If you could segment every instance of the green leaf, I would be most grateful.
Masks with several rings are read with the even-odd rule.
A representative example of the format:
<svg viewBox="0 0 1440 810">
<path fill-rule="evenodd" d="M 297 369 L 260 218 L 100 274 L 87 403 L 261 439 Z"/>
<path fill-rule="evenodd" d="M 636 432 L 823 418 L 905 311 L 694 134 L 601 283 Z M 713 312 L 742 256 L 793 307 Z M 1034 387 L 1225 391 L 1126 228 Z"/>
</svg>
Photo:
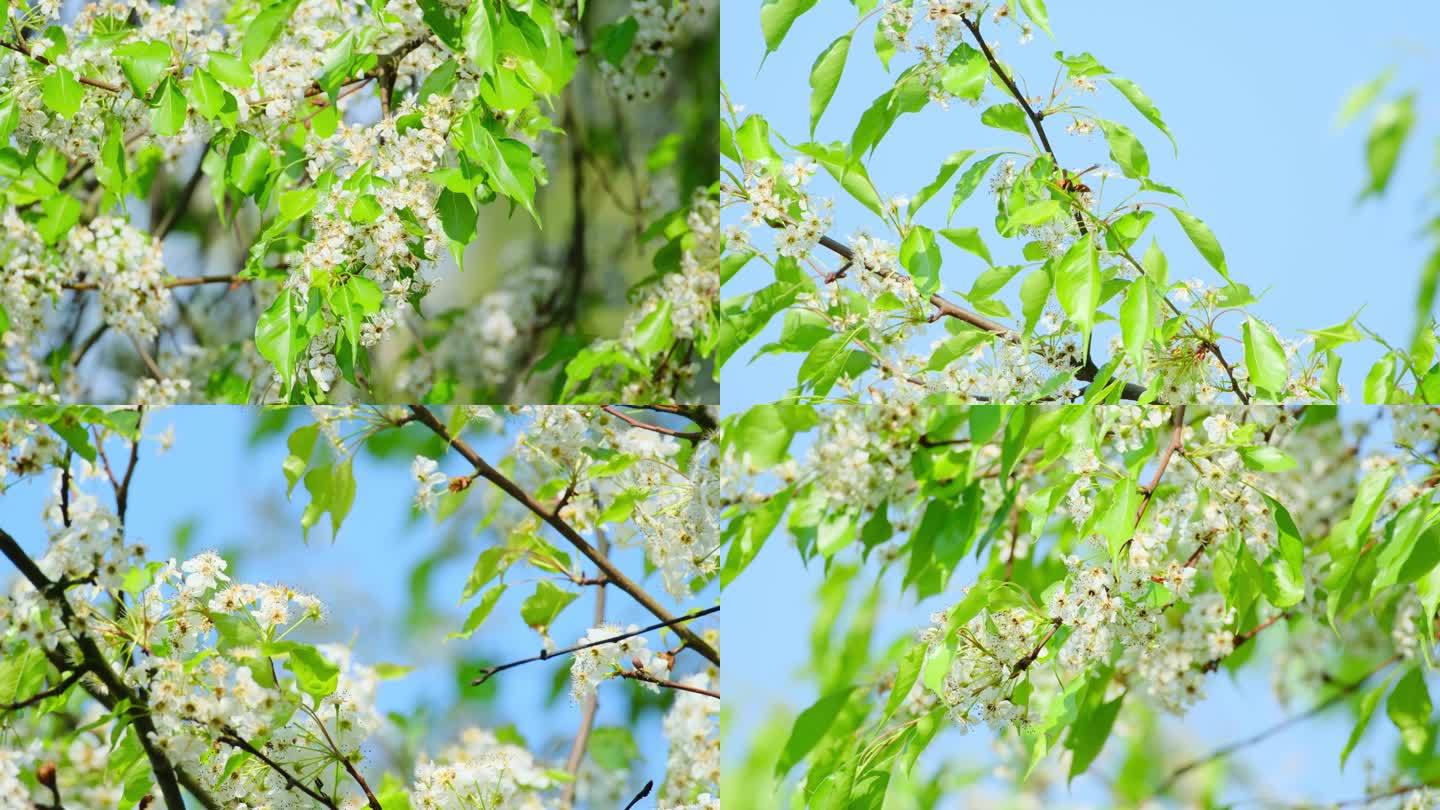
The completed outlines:
<svg viewBox="0 0 1440 810">
<path fill-rule="evenodd" d="M 1050 221 L 1058 217 L 1063 213 L 1064 209 L 1060 201 L 1052 199 L 1044 199 L 1031 203 L 1009 214 L 1008 223 L 1010 228 L 1034 227 Z"/>
<path fill-rule="evenodd" d="M 724 443 L 727 449 L 733 448 L 736 456 L 755 468 L 764 469 L 780 463 L 786 458 L 790 443 L 796 430 L 804 425 L 795 418 L 795 409 L 785 405 L 765 403 L 751 408 L 742 414 L 724 433 Z"/>
<path fill-rule="evenodd" d="M 63 66 L 56 66 L 54 72 L 46 75 L 42 83 L 42 100 L 46 107 L 64 118 L 72 117 L 79 111 L 83 95 L 83 88 L 70 70 Z"/>
<path fill-rule="evenodd" d="M 319 701 L 333 694 L 338 685 L 340 668 L 325 658 L 312 646 L 300 644 L 295 644 L 288 649 L 288 665 L 302 691 Z"/>
<path fill-rule="evenodd" d="M 208 120 L 212 120 L 226 107 L 226 97 L 227 93 L 217 80 L 206 70 L 197 68 L 192 75 L 189 86 L 191 100 L 197 113 Z"/>
<path fill-rule="evenodd" d="M 936 178 L 922 189 L 911 199 L 908 210 L 909 216 L 913 217 L 923 205 L 931 199 L 966 161 L 974 154 L 974 150 L 966 150 L 957 151 L 948 156 L 942 164 Z"/>
<path fill-rule="evenodd" d="M 1020 7 L 1031 20 L 1048 35 L 1053 36 L 1049 24 L 1048 12 L 1044 0 L 1020 0 Z"/>
<path fill-rule="evenodd" d="M 442 228 L 450 241 L 462 247 L 469 244 L 474 238 L 477 230 L 476 217 L 476 210 L 468 195 L 445 188 L 441 191 L 436 203 L 437 209 L 441 219 Z M 463 270 L 464 264 L 457 255 L 457 265 Z"/>
<path fill-rule="evenodd" d="M 989 63 L 980 52 L 964 43 L 960 43 L 950 54 L 946 67 L 941 75 L 941 84 L 945 91 L 959 98 L 970 101 L 979 101 L 990 75 Z"/>
<path fill-rule="evenodd" d="M 1007 103 L 993 106 L 982 112 L 981 121 L 984 125 L 1000 129 L 1012 131 L 1024 135 L 1029 136 L 1028 119 L 1023 109 L 1016 104 Z"/>
<path fill-rule="evenodd" d="M 156 133 L 163 136 L 173 136 L 179 133 L 184 125 L 188 108 L 187 102 L 176 80 L 172 77 L 165 77 L 156 92 L 156 102 L 150 113 L 152 126 Z"/>
<path fill-rule="evenodd" d="M 1394 75 L 1394 68 L 1390 67 L 1373 79 L 1354 88 L 1349 92 L 1337 115 L 1335 126 L 1341 129 L 1349 124 L 1375 100 Z"/>
<path fill-rule="evenodd" d="M 255 330 L 255 342 L 257 351 L 274 366 L 286 390 L 293 385 L 297 359 L 306 347 L 308 341 L 304 328 L 303 317 L 295 312 L 294 291 L 287 291 L 280 294 L 268 309 L 258 318 Z"/>
<path fill-rule="evenodd" d="M 468 638 L 477 630 L 492 611 L 494 607 L 507 588 L 505 584 L 501 583 L 490 588 L 485 592 L 480 601 L 467 617 L 460 631 L 451 633 L 447 636 L 447 640 Z"/>
<path fill-rule="evenodd" d="M 474 115 L 462 120 L 461 130 L 466 151 L 488 172 L 490 184 L 495 191 L 508 197 L 520 205 L 539 223 L 539 217 L 533 205 L 535 185 L 530 163 L 533 154 L 529 147 L 518 141 L 508 138 L 496 139 Z"/>
<path fill-rule="evenodd" d="M 669 348 L 673 342 L 672 302 L 668 299 L 663 299 L 659 305 L 637 324 L 633 336 L 633 342 L 636 352 L 646 358 L 652 357 Z"/>
<path fill-rule="evenodd" d="M 1126 287 L 1125 294 L 1120 310 L 1120 319 L 1123 343 L 1132 364 L 1136 369 L 1144 369 L 1144 350 L 1153 332 L 1154 313 L 1149 278 L 1142 276 L 1133 281 Z"/>
<path fill-rule="evenodd" d="M 1414 94 L 1410 93 L 1401 98 L 1383 105 L 1378 111 L 1372 124 L 1366 146 L 1366 161 L 1371 179 L 1361 196 L 1384 193 L 1393 174 L 1404 144 L 1414 123 Z"/>
<path fill-rule="evenodd" d="M 1372 580 L 1369 592 L 1372 598 L 1383 589 L 1399 582 L 1401 572 L 1413 552 L 1425 526 L 1424 501 L 1417 501 L 1408 505 L 1391 521 L 1389 535 L 1379 547 L 1375 576 Z"/>
<path fill-rule="evenodd" d="M 917 291 L 924 296 L 935 294 L 941 287 L 940 275 L 941 255 L 932 231 L 927 227 L 915 225 L 908 232 L 901 246 L 899 257 L 901 263 L 913 278 Z"/>
<path fill-rule="evenodd" d="M 1249 469 L 1267 472 L 1280 472 L 1294 468 L 1297 462 L 1279 448 L 1267 445 L 1241 447 L 1239 451 L 1243 462 Z"/>
<path fill-rule="evenodd" d="M 241 53 L 245 63 L 252 64 L 261 59 L 283 32 L 291 15 L 298 4 L 298 0 L 285 0 L 259 11 L 246 30 L 242 42 Z"/>
<path fill-rule="evenodd" d="M 1107 79 L 1116 89 L 1120 91 L 1141 114 L 1145 118 L 1168 138 L 1172 144 L 1172 148 L 1177 149 L 1174 137 L 1164 122 L 1158 110 L 1150 98 L 1134 83 L 1126 79 L 1118 77 Z"/>
<path fill-rule="evenodd" d="M 115 49 L 114 54 L 121 67 L 122 71 L 137 97 L 143 99 L 149 96 L 151 90 L 168 70 L 173 58 L 172 48 L 167 42 L 150 40 L 130 42 Z"/>
<path fill-rule="evenodd" d="M 272 159 L 269 147 L 261 140 L 243 131 L 236 134 L 230 145 L 227 155 L 226 176 L 230 183 L 244 195 L 253 196 L 265 185 Z"/>
<path fill-rule="evenodd" d="M 1288 378 L 1288 367 L 1285 352 L 1278 339 L 1269 327 L 1251 316 L 1243 324 L 1243 336 L 1246 364 L 1251 380 L 1257 387 L 1278 397 L 1284 392 Z"/>
<path fill-rule="evenodd" d="M 1133 179 L 1148 178 L 1150 166 L 1147 154 L 1142 144 L 1130 129 L 1118 123 L 1102 120 L 1101 125 L 1109 146 L 1111 159 L 1115 161 L 1125 175 Z"/>
<path fill-rule="evenodd" d="M 378 313 L 381 309 L 383 301 L 383 292 L 375 281 L 355 274 L 331 291 L 329 299 L 331 309 L 350 343 L 352 352 L 358 354 L 360 350 L 359 342 L 362 328 L 369 316 Z"/>
<path fill-rule="evenodd" d="M 604 769 L 612 771 L 622 771 L 632 766 L 640 757 L 640 751 L 629 729 L 622 727 L 597 727 L 592 732 L 587 750 L 594 761 Z"/>
<path fill-rule="evenodd" d="M 924 645 L 917 644 L 909 649 L 899 663 L 890 694 L 885 707 L 882 723 L 890 718 L 904 702 L 918 679 L 927 649 Z"/>
<path fill-rule="evenodd" d="M 795 20 L 816 5 L 817 0 L 765 0 L 760 10 L 761 29 L 766 45 L 766 55 L 774 51 L 779 47 Z"/>
<path fill-rule="evenodd" d="M 1342 751 L 1340 759 L 1340 764 L 1342 771 L 1350 754 L 1363 735 L 1381 699 L 1385 694 L 1390 684 L 1390 678 L 1386 678 L 1380 685 L 1365 694 L 1361 700 L 1356 724 L 1352 730 Z"/>
<path fill-rule="evenodd" d="M 1110 734 L 1124 698 L 1124 694 L 1109 702 L 1102 702 L 1104 692 L 1109 680 L 1109 672 L 1104 672 L 1104 679 L 1094 679 L 1087 688 L 1085 704 L 1070 728 L 1064 746 L 1073 752 L 1068 778 L 1072 780 L 1078 775 L 1083 774 L 1100 754 Z"/>
<path fill-rule="evenodd" d="M 1051 274 L 1044 266 L 1034 269 L 1022 282 L 1020 292 L 1023 314 L 1025 318 L 1025 334 L 1032 334 L 1048 302 L 1052 286 Z"/>
<path fill-rule="evenodd" d="M 1229 282 L 1228 270 L 1222 247 L 1212 231 L 1203 221 L 1191 214 L 1175 208 L 1169 209 L 1193 244 L 1210 265 Z"/>
<path fill-rule="evenodd" d="M 1097 253 L 1094 247 L 1093 235 L 1088 235 L 1073 244 L 1064 256 L 1056 263 L 1054 282 L 1057 299 L 1069 317 L 1081 330 L 1087 345 L 1095 320 L 1095 314 L 1100 302 L 1101 284 Z"/>
<path fill-rule="evenodd" d="M 810 131 L 812 138 L 818 123 L 834 94 L 843 72 L 852 38 L 852 34 L 846 34 L 833 41 L 817 58 L 812 67 L 809 79 L 811 89 L 810 108 Z"/>
<path fill-rule="evenodd" d="M 461 36 L 465 52 L 482 76 L 492 72 L 496 65 L 496 52 L 494 22 L 491 17 L 489 2 L 473 2 L 464 19 Z"/>
<path fill-rule="evenodd" d="M 216 51 L 210 51 L 208 57 L 207 70 L 217 79 L 221 82 L 235 88 L 248 88 L 254 84 L 253 73 L 248 63 L 228 53 Z"/>
<path fill-rule="evenodd" d="M 957 182 L 947 219 L 947 224 L 953 217 L 955 212 L 973 193 L 982 181 L 993 164 L 1000 157 L 999 153 L 980 160 L 970 166 L 961 176 Z"/>
<path fill-rule="evenodd" d="M 1413 754 L 1421 754 L 1426 750 L 1430 735 L 1429 722 L 1433 707 L 1424 679 L 1422 668 L 1418 665 L 1411 667 L 1397 683 L 1386 704 L 1387 714 L 1400 732 L 1405 748 Z"/>
<path fill-rule="evenodd" d="M 993 264 L 993 260 L 987 246 L 976 227 L 941 229 L 940 234 L 953 244 L 962 249 L 984 259 L 987 264 Z"/>
<path fill-rule="evenodd" d="M 527 625 L 538 630 L 547 629 L 561 611 L 577 598 L 578 594 L 564 590 L 548 580 L 541 580 L 537 586 L 535 592 L 525 600 L 521 607 L 521 616 Z"/>
<path fill-rule="evenodd" d="M 854 686 L 841 689 L 824 696 L 800 713 L 796 718 L 776 765 L 775 772 L 777 778 L 782 778 L 821 741 L 849 700 L 855 688 Z"/>
</svg>

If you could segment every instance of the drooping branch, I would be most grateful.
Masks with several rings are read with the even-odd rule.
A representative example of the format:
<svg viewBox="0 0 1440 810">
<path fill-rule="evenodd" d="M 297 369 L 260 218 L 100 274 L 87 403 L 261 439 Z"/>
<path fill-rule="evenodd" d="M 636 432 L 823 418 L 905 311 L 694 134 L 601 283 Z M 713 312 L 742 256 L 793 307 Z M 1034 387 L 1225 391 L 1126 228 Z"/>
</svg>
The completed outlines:
<svg viewBox="0 0 1440 810">
<path fill-rule="evenodd" d="M 1211 762 L 1224 758 L 1237 751 L 1260 742 L 1297 724 L 1322 713 L 1341 702 L 1360 689 L 1372 678 L 1387 667 L 1399 660 L 1401 656 L 1396 654 L 1378 664 L 1358 679 L 1344 685 L 1333 695 L 1306 711 L 1286 719 L 1251 736 L 1219 747 L 1202 756 L 1179 767 L 1166 778 L 1155 791 L 1156 795 L 1164 794 L 1184 775 Z"/>
<path fill-rule="evenodd" d="M 704 434 L 700 432 L 689 432 L 676 430 L 638 420 L 618 410 L 616 406 L 610 405 L 604 405 L 601 410 L 625 422 L 633 427 L 694 442 L 703 438 Z"/>
<path fill-rule="evenodd" d="M 411 413 L 423 424 L 453 448 L 475 468 L 476 474 L 489 481 L 553 528 L 601 570 L 611 583 L 630 596 L 664 624 L 685 621 L 675 617 L 586 540 L 565 520 L 556 512 L 546 507 L 483 459 L 461 438 L 452 435 L 427 407 L 418 404 L 410 406 Z M 691 629 L 682 624 L 675 624 L 676 633 L 691 647 L 712 663 L 718 666 L 720 662 L 718 651 Z"/>
<path fill-rule="evenodd" d="M 559 657 L 597 646 L 614 643 L 666 627 L 673 627 L 678 633 L 683 626 L 681 623 L 716 613 L 720 611 L 721 606 L 717 605 L 676 618 L 669 619 L 640 629 L 554 651 L 541 650 L 537 655 L 486 668 L 477 679 L 471 682 L 473 686 L 481 685 L 500 672 L 526 664 Z M 683 639 L 685 634 L 680 633 Z"/>
</svg>

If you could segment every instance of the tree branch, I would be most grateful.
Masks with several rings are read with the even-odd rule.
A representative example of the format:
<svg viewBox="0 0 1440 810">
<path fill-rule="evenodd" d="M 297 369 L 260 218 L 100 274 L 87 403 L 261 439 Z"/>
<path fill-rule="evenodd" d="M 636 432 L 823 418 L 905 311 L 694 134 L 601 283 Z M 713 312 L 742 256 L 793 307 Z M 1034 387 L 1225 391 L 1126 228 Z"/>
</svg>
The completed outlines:
<svg viewBox="0 0 1440 810">
<path fill-rule="evenodd" d="M 573 806 L 579 778 L 579 773 L 585 752 L 598 710 L 598 691 L 592 691 L 586 699 L 582 711 L 582 716 L 567 761 L 566 770 L 572 778 L 562 787 L 561 801 L 564 808 Z M 597 626 L 604 622 L 606 598 L 605 582 L 602 576 L 596 586 L 593 620 Z M 599 537 L 598 550 L 603 554 L 607 554 L 609 549 L 608 539 L 602 533 Z"/>
<path fill-rule="evenodd" d="M 660 679 L 642 670 L 626 670 L 622 669 L 616 673 L 618 677 L 645 682 L 664 688 L 693 693 L 710 697 L 719 700 L 721 696 L 718 692 L 691 686 L 671 680 Z"/>
<path fill-rule="evenodd" d="M 298 779 L 283 766 L 276 762 L 250 743 L 242 738 L 230 728 L 226 726 L 226 731 L 219 737 L 219 741 L 240 749 L 254 756 L 283 778 L 288 789 L 298 790 L 330 810 L 337 810 L 337 806 L 330 798 L 308 786 Z"/>
<path fill-rule="evenodd" d="M 1344 700 L 1350 695 L 1362 688 L 1364 684 L 1385 668 L 1399 660 L 1401 656 L 1397 654 L 1381 662 L 1358 679 L 1343 686 L 1335 694 L 1302 713 L 1286 719 L 1249 737 L 1222 746 L 1197 759 L 1182 765 L 1170 774 L 1155 791 L 1156 796 L 1165 793 L 1185 774 L 1211 762 L 1225 757 L 1241 749 L 1262 741 L 1298 723 L 1320 714 Z"/>
<path fill-rule="evenodd" d="M 452 447 L 474 467 L 477 474 L 489 481 L 552 527 L 601 570 L 614 585 L 629 595 L 665 624 L 684 620 L 676 618 L 637 584 L 615 566 L 606 556 L 601 554 L 566 521 L 543 505 L 483 459 L 462 439 L 451 435 L 428 408 L 417 404 L 409 407 L 418 420 Z M 693 631 L 683 625 L 676 625 L 676 632 L 690 646 L 718 667 L 720 661 L 719 652 Z"/>
<path fill-rule="evenodd" d="M 88 667 L 83 664 L 72 670 L 60 683 L 53 687 L 41 691 L 24 700 L 6 704 L 0 704 L 0 712 L 8 712 L 26 708 L 52 696 L 62 694 L 68 690 L 88 672 Z"/>
<path fill-rule="evenodd" d="M 46 597 L 60 612 L 62 623 L 69 631 L 80 651 L 85 668 L 94 673 L 112 696 L 126 699 L 139 708 L 145 705 L 113 671 L 107 658 L 90 636 L 84 632 L 62 588 L 48 578 L 9 533 L 0 528 L 0 550 L 20 571 L 37 591 Z M 168 810 L 185 810 L 185 804 L 176 779 L 176 770 L 152 738 L 158 735 L 148 711 L 142 710 L 132 717 L 137 739 L 149 759 L 152 771 Z"/>
<path fill-rule="evenodd" d="M 638 420 L 620 411 L 614 405 L 603 405 L 602 410 L 634 427 L 665 435 L 683 439 L 694 442 L 703 438 L 704 434 L 700 432 L 683 432 Z"/>
<path fill-rule="evenodd" d="M 582 650 L 606 644 L 614 643 L 665 627 L 673 627 L 679 632 L 681 623 L 719 612 L 721 606 L 717 605 L 680 617 L 670 619 L 636 630 L 594 641 L 580 644 L 553 652 L 542 650 L 538 655 L 483 669 L 480 677 L 472 681 L 472 686 L 478 686 L 486 682 L 495 675 L 506 670 L 526 664 L 564 656 Z"/>
</svg>

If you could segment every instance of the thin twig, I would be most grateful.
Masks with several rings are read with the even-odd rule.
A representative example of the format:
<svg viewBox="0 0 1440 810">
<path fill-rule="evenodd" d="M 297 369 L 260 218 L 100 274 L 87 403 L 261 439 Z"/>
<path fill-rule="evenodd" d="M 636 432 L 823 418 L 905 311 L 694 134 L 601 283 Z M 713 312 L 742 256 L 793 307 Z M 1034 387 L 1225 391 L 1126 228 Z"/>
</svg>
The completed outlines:
<svg viewBox="0 0 1440 810">
<path fill-rule="evenodd" d="M 601 410 L 625 422 L 633 427 L 694 442 L 703 438 L 704 434 L 700 432 L 688 432 L 676 430 L 638 420 L 620 411 L 614 405 L 604 405 Z"/>
<path fill-rule="evenodd" d="M 618 677 L 640 681 L 669 689 L 688 692 L 713 698 L 719 700 L 721 695 L 716 691 L 708 690 L 674 681 L 659 678 L 639 669 L 627 670 L 622 669 L 616 673 Z"/>
<path fill-rule="evenodd" d="M 648 796 L 651 792 L 653 788 L 653 780 L 647 782 L 638 794 L 626 805 L 625 810 L 631 810 L 642 799 Z"/>
<path fill-rule="evenodd" d="M 674 627 L 679 631 L 681 623 L 719 612 L 721 606 L 717 605 L 684 616 L 667 620 L 636 630 L 554 651 L 542 650 L 538 655 L 483 669 L 480 677 L 472 681 L 472 686 L 479 686 L 495 675 L 506 670 L 526 664 L 562 656 L 593 647 L 617 642 L 665 627 Z"/>
<path fill-rule="evenodd" d="M 285 782 L 287 788 L 298 790 L 328 809 L 336 810 L 337 806 L 330 798 L 310 787 L 290 773 L 286 768 L 269 757 L 256 747 L 239 736 L 234 730 L 227 727 L 226 732 L 219 737 L 219 741 L 240 749 L 254 756 L 278 774 Z"/>
<path fill-rule="evenodd" d="M 1358 679 L 1343 686 L 1335 694 L 1302 713 L 1286 719 L 1249 737 L 1218 747 L 1205 755 L 1181 766 L 1171 773 L 1155 791 L 1156 795 L 1163 794 L 1187 773 L 1213 761 L 1223 758 L 1241 749 L 1262 741 L 1296 724 L 1322 713 L 1342 701 L 1361 688 L 1374 676 L 1393 663 L 1399 660 L 1401 656 L 1397 654 L 1381 662 Z"/>
<path fill-rule="evenodd" d="M 38 703 L 47 698 L 66 692 L 88 672 L 88 667 L 82 663 L 79 667 L 70 672 L 62 681 L 55 686 L 38 692 L 27 699 L 12 703 L 0 704 L 0 712 L 6 712 L 15 711 Z"/>
</svg>

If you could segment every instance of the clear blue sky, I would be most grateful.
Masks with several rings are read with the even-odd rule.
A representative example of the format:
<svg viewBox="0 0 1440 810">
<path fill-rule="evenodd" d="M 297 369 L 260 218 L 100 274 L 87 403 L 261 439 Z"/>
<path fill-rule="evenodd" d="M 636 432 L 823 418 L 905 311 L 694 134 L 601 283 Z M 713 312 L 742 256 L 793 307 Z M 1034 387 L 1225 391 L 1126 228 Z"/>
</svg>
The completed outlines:
<svg viewBox="0 0 1440 810">
<path fill-rule="evenodd" d="M 1181 189 L 1191 210 L 1210 224 L 1223 244 L 1233 278 L 1267 294 L 1254 310 L 1289 336 L 1341 322 L 1364 303 L 1363 321 L 1390 339 L 1404 339 L 1413 325 L 1411 302 L 1426 250 L 1416 235 L 1423 221 L 1420 198 L 1434 178 L 1437 101 L 1431 76 L 1440 75 L 1440 53 L 1422 37 L 1440 28 L 1440 4 L 1413 2 L 1386 5 L 1383 13 L 1362 8 L 1272 3 L 1164 3 L 1141 0 L 1055 1 L 1049 3 L 1054 41 L 1041 33 L 1022 47 L 1008 27 L 999 39 L 1001 53 L 1037 93 L 1047 90 L 1057 71 L 1052 53 L 1089 51 L 1111 70 L 1138 83 L 1157 105 L 1179 143 L 1179 154 L 1115 92 L 1102 90 L 1094 104 L 1103 115 L 1130 125 L 1149 150 L 1153 178 Z M 764 116 L 791 142 L 803 141 L 808 133 L 808 73 L 817 54 L 854 22 L 854 8 L 841 0 L 824 0 L 796 22 L 782 46 L 757 73 L 764 51 L 756 3 L 727 3 L 722 20 L 722 75 L 733 100 Z M 867 165 L 883 196 L 910 195 L 932 179 L 942 158 L 960 148 L 1020 147 L 1021 137 L 979 126 L 977 113 L 959 103 L 946 112 L 934 107 L 901 118 Z M 1424 134 L 1409 144 L 1387 198 L 1355 204 L 1365 179 L 1363 146 L 1369 118 L 1337 133 L 1334 118 L 1347 91 L 1392 63 L 1400 68 L 1394 88 L 1422 86 L 1417 131 Z M 895 79 L 883 72 L 871 46 L 873 20 L 856 33 L 843 79 L 816 132 L 816 141 L 848 141 L 860 115 Z M 727 365 L 722 390 L 727 411 L 778 398 L 793 384 L 800 355 L 768 356 L 746 366 L 753 350 L 777 335 L 779 320 Z M 1168 252 L 1171 278 L 1218 280 L 1169 219 L 1157 217 L 1151 229 Z M 1061 162 L 1073 169 L 1108 160 L 1101 135 L 1085 139 L 1065 135 L 1063 117 L 1048 127 Z M 840 192 L 834 231 L 843 237 L 862 227 L 883 233 L 883 223 Z M 956 225 L 979 225 L 994 250 L 993 202 L 979 191 L 956 215 Z M 977 261 L 944 243 L 946 288 L 968 290 Z M 726 298 L 768 283 L 768 268 L 755 261 L 725 287 Z M 1352 352 L 1341 379 L 1356 393 L 1375 352 Z M 948 187 L 920 213 L 931 224 L 948 208 Z M 822 176 L 812 186 L 829 195 L 836 187 Z M 891 65 L 898 70 L 911 63 L 902 53 Z M 1003 101 L 992 87 L 983 104 Z"/>
<path fill-rule="evenodd" d="M 566 691 L 552 704 L 546 703 L 553 677 L 569 668 L 560 660 L 534 663 L 496 677 L 498 692 L 491 701 L 457 703 L 456 660 L 485 656 L 495 663 L 537 653 L 540 640 L 519 618 L 520 603 L 534 588 L 533 576 L 507 576 L 511 586 L 479 633 L 468 640 L 443 642 L 443 632 L 458 630 L 470 606 L 458 607 L 461 590 L 477 553 L 495 540 L 489 531 L 473 531 L 475 514 L 453 527 L 466 551 L 438 567 L 425 598 L 431 608 L 451 616 L 439 638 L 411 636 L 404 619 L 413 605 L 408 577 L 416 564 L 439 547 L 445 535 L 430 518 L 413 520 L 410 505 L 415 490 L 408 456 L 383 460 L 362 453 L 356 460 L 357 499 L 334 544 L 325 518 L 312 532 L 308 546 L 302 539 L 299 520 L 307 497 L 299 486 L 293 502 L 286 502 L 281 463 L 286 454 L 284 435 L 251 445 L 255 410 L 232 406 L 188 406 L 151 414 L 149 436 L 174 423 L 177 440 L 171 452 L 157 457 L 154 443 L 144 445 L 132 488 L 128 521 L 130 536 L 149 545 L 155 560 L 175 554 L 174 529 L 188 520 L 196 523 L 188 554 L 213 548 L 236 561 L 229 573 L 236 581 L 281 582 L 318 595 L 330 610 L 328 623 L 306 640 L 349 643 L 362 663 L 389 662 L 419 666 L 406 677 L 383 683 L 378 695 L 382 712 L 430 709 L 430 752 L 437 753 L 459 727 L 514 724 L 547 760 L 562 768 L 580 713 Z M 43 547 L 42 509 L 51 481 L 27 480 L 0 495 L 0 524 L 33 553 Z M 645 760 L 635 763 L 631 779 L 637 791 L 647 779 L 663 780 L 666 751 L 658 714 L 651 712 L 634 732 Z M 594 603 L 587 594 L 563 613 L 552 634 L 562 646 L 572 643 L 589 628 Z M 604 684 L 598 725 L 625 725 L 625 682 Z M 622 625 L 654 621 L 631 601 L 611 593 L 607 618 Z M 477 452 L 494 462 L 509 448 L 507 440 L 491 437 L 474 442 Z M 614 555 L 624 571 L 640 570 L 638 551 Z M 91 480 L 84 489 L 113 504 L 108 483 Z M 440 463 L 449 474 L 464 473 L 463 462 L 452 454 Z M 10 582 L 16 572 L 0 563 L 0 582 Z M 300 410 L 294 424 L 310 415 Z M 653 590 L 663 596 L 656 577 Z M 477 483 L 471 497 L 484 491 Z"/>
<path fill-rule="evenodd" d="M 822 561 L 804 565 L 788 536 L 773 535 L 745 572 L 724 590 L 727 620 L 732 627 L 756 628 L 726 636 L 725 652 L 729 662 L 722 679 L 727 709 L 734 714 L 723 751 L 728 762 L 744 756 L 752 736 L 778 713 L 793 716 L 820 697 L 807 669 L 818 588 L 826 577 Z M 1381 707 L 1342 773 L 1338 756 L 1353 726 L 1353 716 L 1342 707 L 1306 721 L 1249 748 L 1231 764 L 1241 766 L 1263 793 L 1236 786 L 1221 796 L 1224 800 L 1321 801 L 1366 795 L 1364 761 L 1374 760 L 1384 775 L 1400 737 Z M 1262 639 L 1261 653 L 1237 679 L 1221 671 L 1205 681 L 1206 698 L 1181 717 L 1161 716 L 1169 746 L 1183 760 L 1256 733 L 1312 706 L 1316 699 L 1306 693 L 1285 706 L 1276 699 L 1263 653 L 1276 639 Z M 901 571 L 884 572 L 873 560 L 861 569 L 836 640 L 848 629 L 849 615 L 874 579 L 883 577 L 884 595 L 876 619 L 871 648 L 876 655 L 899 639 L 910 639 L 930 624 L 929 615 L 955 603 L 960 585 L 975 582 L 978 563 L 968 558 L 955 573 L 951 590 L 917 603 L 912 592 L 901 595 Z M 930 745 L 920 763 L 986 771 L 995 761 L 991 734 L 981 725 L 967 736 L 948 729 Z M 1068 807 L 1106 807 L 1109 794 L 1100 772 L 1113 776 L 1115 765 L 1102 756 L 1095 767 L 1052 798 Z M 1373 424 L 1368 447 L 1383 449 L 1389 437 L 1389 424 Z M 1348 420 L 1369 419 L 1370 407 L 1348 405 L 1341 415 Z M 1126 714 L 1123 710 L 1106 752 L 1117 751 Z M 802 460 L 813 436 L 798 436 L 792 450 Z M 964 808 L 963 797 L 953 796 L 939 807 L 949 810 Z M 993 794 L 1005 782 L 981 781 Z M 1440 680 L 1432 677 L 1429 688 L 1434 696 Z M 854 555 L 841 555 L 840 561 L 854 563 Z"/>
</svg>

